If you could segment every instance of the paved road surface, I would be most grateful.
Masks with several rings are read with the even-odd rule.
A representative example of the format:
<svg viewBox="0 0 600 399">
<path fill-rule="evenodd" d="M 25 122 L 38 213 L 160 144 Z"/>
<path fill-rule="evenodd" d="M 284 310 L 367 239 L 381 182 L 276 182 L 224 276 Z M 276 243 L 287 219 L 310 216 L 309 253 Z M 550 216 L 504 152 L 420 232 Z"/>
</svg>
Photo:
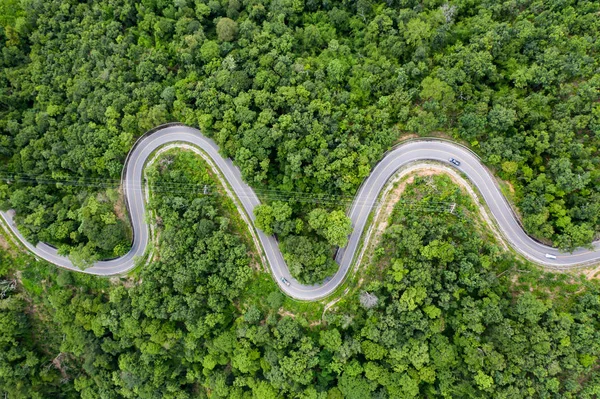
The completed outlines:
<svg viewBox="0 0 600 399">
<path fill-rule="evenodd" d="M 493 177 L 474 154 L 465 148 L 447 141 L 431 139 L 406 142 L 388 152 L 372 171 L 359 190 L 350 211 L 350 215 L 354 228 L 346 248 L 339 251 L 336 259 L 340 265 L 338 272 L 323 284 L 309 286 L 301 284 L 291 277 L 275 239 L 257 230 L 274 277 L 284 292 L 297 299 L 314 300 L 324 297 L 334 291 L 346 276 L 357 248 L 369 214 L 382 188 L 395 171 L 410 163 L 427 160 L 447 162 L 452 156 L 462 162 L 459 168 L 479 190 L 496 220 L 502 232 L 514 248 L 529 259 L 551 268 L 565 269 L 600 260 L 600 241 L 593 243 L 594 251 L 581 248 L 568 255 L 534 241 L 521 228 L 506 200 L 499 190 Z M 130 252 L 124 256 L 113 260 L 97 262 L 82 272 L 104 276 L 125 273 L 135 266 L 136 259 L 143 256 L 149 241 L 149 229 L 144 220 L 145 209 L 143 185 L 143 169 L 146 161 L 153 151 L 166 144 L 181 142 L 192 144 L 202 149 L 209 155 L 228 181 L 250 218 L 254 220 L 253 209 L 260 202 L 251 188 L 242 180 L 240 172 L 230 159 L 224 159 L 219 153 L 218 146 L 210 139 L 205 137 L 196 129 L 184 126 L 169 126 L 158 130 L 141 138 L 129 154 L 123 177 L 123 185 L 130 212 L 134 236 L 133 244 Z M 40 242 L 35 248 L 22 237 L 13 221 L 13 212 L 0 212 L 12 230 L 29 250 L 41 258 L 61 267 L 79 271 L 68 258 L 58 255 L 56 249 Z M 292 283 L 289 287 L 281 283 L 282 276 Z M 547 259 L 545 254 L 553 254 L 557 259 Z"/>
</svg>

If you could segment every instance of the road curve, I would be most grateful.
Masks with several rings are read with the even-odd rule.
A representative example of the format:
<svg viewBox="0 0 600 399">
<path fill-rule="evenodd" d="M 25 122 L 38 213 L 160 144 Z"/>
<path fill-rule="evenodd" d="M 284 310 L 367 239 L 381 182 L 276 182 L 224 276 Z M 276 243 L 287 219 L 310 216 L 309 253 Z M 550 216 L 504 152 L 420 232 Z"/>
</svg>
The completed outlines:
<svg viewBox="0 0 600 399">
<path fill-rule="evenodd" d="M 336 274 L 321 285 L 302 285 L 291 276 L 274 237 L 265 235 L 262 231 L 255 229 L 275 279 L 283 291 L 292 297 L 302 300 L 317 300 L 330 294 L 342 283 L 351 265 L 369 215 L 387 181 L 400 168 L 410 163 L 429 160 L 447 162 L 450 157 L 460 160 L 461 164 L 458 169 L 465 174 L 478 189 L 506 239 L 516 250 L 531 260 L 550 268 L 565 269 L 580 266 L 600 260 L 600 240 L 593 243 L 593 251 L 582 248 L 567 254 L 537 242 L 526 234 L 515 217 L 509 204 L 498 188 L 494 178 L 473 152 L 459 145 L 444 140 L 426 139 L 407 142 L 396 147 L 385 155 L 361 186 L 350 209 L 349 215 L 354 227 L 347 247 L 338 251 L 336 259 L 340 266 Z M 0 212 L 12 231 L 29 250 L 39 257 L 60 267 L 91 274 L 105 276 L 125 273 L 134 267 L 137 259 L 143 256 L 149 242 L 149 229 L 144 217 L 145 213 L 143 170 L 148 159 L 155 150 L 167 144 L 184 143 L 199 147 L 209 156 L 229 183 L 248 216 L 254 221 L 253 209 L 260 203 L 252 189 L 243 181 L 239 170 L 230 160 L 222 157 L 214 141 L 202 135 L 199 130 L 181 125 L 160 128 L 142 137 L 136 144 L 127 157 L 122 183 L 128 205 L 134 236 L 133 244 L 129 253 L 117 259 L 97 262 L 83 271 L 74 266 L 68 258 L 57 254 L 56 249 L 44 243 L 34 246 L 21 235 L 13 221 L 14 212 Z M 281 283 L 281 277 L 285 277 L 291 284 L 287 286 Z M 556 259 L 547 259 L 546 254 L 556 255 Z"/>
</svg>

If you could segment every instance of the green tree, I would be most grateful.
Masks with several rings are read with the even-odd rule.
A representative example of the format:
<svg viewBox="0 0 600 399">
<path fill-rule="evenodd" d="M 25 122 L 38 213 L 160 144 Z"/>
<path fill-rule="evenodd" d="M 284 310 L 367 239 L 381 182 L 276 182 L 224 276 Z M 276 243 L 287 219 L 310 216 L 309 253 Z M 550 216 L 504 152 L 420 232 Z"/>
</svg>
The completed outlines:
<svg viewBox="0 0 600 399">
<path fill-rule="evenodd" d="M 352 230 L 352 226 L 350 218 L 345 215 L 342 211 L 337 210 L 329 213 L 321 208 L 317 208 L 310 212 L 308 222 L 310 227 L 326 238 L 331 245 L 342 247 L 346 246 L 348 239 L 348 237 Z"/>
<path fill-rule="evenodd" d="M 286 238 L 281 244 L 283 255 L 291 273 L 298 280 L 305 284 L 309 284 L 319 282 L 334 272 L 337 266 L 333 259 L 331 250 L 326 243 L 302 236 L 292 236 Z"/>
<path fill-rule="evenodd" d="M 235 21 L 229 18 L 225 17 L 226 18 L 220 18 L 216 25 L 216 29 L 217 35 L 220 41 L 227 42 L 231 42 L 235 38 L 238 29 L 237 24 Z"/>
</svg>

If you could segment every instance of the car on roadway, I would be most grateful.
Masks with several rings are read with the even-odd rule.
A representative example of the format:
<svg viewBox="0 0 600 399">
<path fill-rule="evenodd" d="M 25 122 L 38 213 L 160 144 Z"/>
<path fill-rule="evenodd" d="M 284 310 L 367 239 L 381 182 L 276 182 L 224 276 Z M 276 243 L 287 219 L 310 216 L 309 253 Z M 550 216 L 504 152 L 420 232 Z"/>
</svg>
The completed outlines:
<svg viewBox="0 0 600 399">
<path fill-rule="evenodd" d="M 551 254 L 547 254 L 549 253 L 545 254 L 545 257 L 549 259 L 557 259 L 557 257 L 555 255 Z"/>
<path fill-rule="evenodd" d="M 455 165 L 456 166 L 460 166 L 461 162 L 453 158 L 451 158 L 450 157 L 449 162 Z"/>
<path fill-rule="evenodd" d="M 287 286 L 289 287 L 290 286 L 290 282 L 284 277 L 281 277 L 281 281 Z"/>
</svg>

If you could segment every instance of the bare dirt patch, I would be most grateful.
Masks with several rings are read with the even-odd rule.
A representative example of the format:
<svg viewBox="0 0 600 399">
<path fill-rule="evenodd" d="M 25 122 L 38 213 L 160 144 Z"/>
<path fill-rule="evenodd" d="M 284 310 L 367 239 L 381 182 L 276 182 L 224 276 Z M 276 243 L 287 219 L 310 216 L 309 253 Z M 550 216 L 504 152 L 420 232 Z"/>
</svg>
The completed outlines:
<svg viewBox="0 0 600 399">
<path fill-rule="evenodd" d="M 394 141 L 394 144 L 397 144 L 410 139 L 419 137 L 417 134 L 413 133 L 405 133 L 400 136 Z"/>
<path fill-rule="evenodd" d="M 282 306 L 278 311 L 277 313 L 282 317 L 288 316 L 294 319 L 296 319 L 297 315 L 296 314 L 284 309 Z M 310 327 L 313 327 L 321 324 L 324 322 L 321 320 L 316 320 L 307 325 Z M 301 314 L 300 317 L 304 317 Z"/>
<path fill-rule="evenodd" d="M 247 255 L 249 259 L 249 267 L 254 270 L 258 272 L 264 272 L 264 269 L 261 263 L 257 260 L 257 256 L 256 253 L 251 250 L 247 250 Z"/>
<path fill-rule="evenodd" d="M 118 276 L 114 276 L 109 279 L 110 283 L 113 285 L 121 285 L 126 288 L 128 289 L 133 287 L 142 283 L 142 279 L 137 279 L 133 277 L 131 277 L 123 278 Z"/>
<path fill-rule="evenodd" d="M 60 373 L 63 380 L 68 380 L 69 378 L 65 368 L 63 366 L 62 361 L 64 357 L 66 357 L 65 353 L 61 352 L 52 360 L 52 364 Z"/>
<path fill-rule="evenodd" d="M 11 233 L 5 228 L 3 229 L 4 225 L 0 225 L 0 250 L 5 252 L 12 257 L 16 257 L 19 252 L 27 252 L 27 250 L 21 246 L 21 243 L 11 235 Z"/>
<path fill-rule="evenodd" d="M 0 234 L 0 248 L 5 251 L 10 252 L 11 247 L 9 243 L 4 236 L 5 235 Z"/>
<path fill-rule="evenodd" d="M 595 280 L 600 280 L 600 265 L 598 265 L 592 269 L 586 270 L 582 273 L 586 276 L 586 279 L 590 280 L 597 279 Z"/>
<path fill-rule="evenodd" d="M 118 196 L 118 198 L 114 205 L 113 209 L 117 217 L 121 220 L 127 223 L 128 222 L 126 214 L 126 207 L 122 187 L 118 187 L 120 188 L 117 190 Z"/>
<path fill-rule="evenodd" d="M 278 314 L 283 317 L 288 316 L 295 319 L 297 315 L 289 311 L 283 309 L 285 308 L 281 307 L 278 311 Z"/>
<path fill-rule="evenodd" d="M 506 180 L 502 180 L 505 185 L 506 183 L 506 185 L 512 195 L 513 193 L 514 195 L 515 191 L 513 184 L 510 181 Z"/>
<path fill-rule="evenodd" d="M 455 184 L 461 186 L 461 184 L 456 177 L 451 174 L 448 174 L 438 168 L 432 167 L 426 167 L 412 172 L 411 175 L 402 181 L 390 192 L 386 195 L 385 204 L 378 213 L 376 219 L 373 223 L 375 229 L 368 245 L 370 248 L 368 251 L 366 262 L 370 263 L 373 253 L 372 249 L 373 249 L 379 244 L 383 232 L 387 229 L 390 216 L 397 202 L 398 202 L 408 185 L 414 182 L 415 176 L 423 177 L 442 174 L 448 175 Z"/>
<path fill-rule="evenodd" d="M 458 141 L 456 139 L 447 133 L 442 131 L 434 131 L 430 133 L 430 136 L 446 139 L 454 141 Z"/>
<path fill-rule="evenodd" d="M 349 286 L 348 288 L 347 286 L 342 295 L 339 296 L 335 299 L 327 303 L 324 307 L 321 319 L 324 320 L 325 314 L 328 310 L 332 309 L 334 305 L 338 303 L 340 300 L 345 299 L 350 289 Z M 360 286 L 361 282 L 362 284 L 363 279 L 361 278 L 358 285 Z"/>
</svg>

